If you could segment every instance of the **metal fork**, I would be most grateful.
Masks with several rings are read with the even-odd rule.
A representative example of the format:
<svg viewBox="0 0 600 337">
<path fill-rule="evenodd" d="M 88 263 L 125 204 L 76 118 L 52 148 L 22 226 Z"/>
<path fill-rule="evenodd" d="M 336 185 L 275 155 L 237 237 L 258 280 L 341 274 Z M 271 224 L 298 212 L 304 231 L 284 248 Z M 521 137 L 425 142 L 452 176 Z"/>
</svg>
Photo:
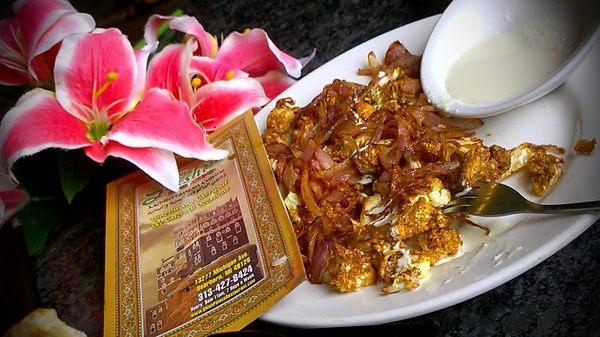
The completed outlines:
<svg viewBox="0 0 600 337">
<path fill-rule="evenodd" d="M 526 199 L 518 192 L 509 186 L 499 183 L 487 183 L 473 187 L 470 191 L 460 193 L 444 207 L 444 213 L 464 213 L 472 215 L 488 217 L 499 216 L 521 213 L 557 214 L 555 213 L 573 214 L 592 213 L 590 212 L 600 211 L 600 200 L 594 201 L 575 203 L 551 205 L 543 205 L 531 202 Z"/>
</svg>

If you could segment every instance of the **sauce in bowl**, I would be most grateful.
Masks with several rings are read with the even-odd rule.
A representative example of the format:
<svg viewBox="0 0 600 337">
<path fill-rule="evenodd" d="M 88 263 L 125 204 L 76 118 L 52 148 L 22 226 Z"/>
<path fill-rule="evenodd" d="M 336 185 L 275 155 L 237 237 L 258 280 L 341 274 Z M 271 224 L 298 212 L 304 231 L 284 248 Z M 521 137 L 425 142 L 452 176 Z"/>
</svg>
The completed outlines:
<svg viewBox="0 0 600 337">
<path fill-rule="evenodd" d="M 530 103 L 549 93 L 566 81 L 568 75 L 574 70 L 600 36 L 600 0 L 485 0 L 455 0 L 448 7 L 436 25 L 429 38 L 422 58 L 421 77 L 423 90 L 432 104 L 450 116 L 471 118 L 492 116 Z"/>
<path fill-rule="evenodd" d="M 549 34 L 547 30 L 539 34 L 533 34 L 529 31 L 519 29 L 510 31 L 489 37 L 479 41 L 458 58 L 456 62 L 451 66 L 446 79 L 446 87 L 449 94 L 455 99 L 463 102 L 472 104 L 487 103 L 504 100 L 533 88 L 540 84 L 559 68 L 570 55 L 572 50 L 567 46 L 553 43 L 557 39 L 543 39 Z"/>
</svg>

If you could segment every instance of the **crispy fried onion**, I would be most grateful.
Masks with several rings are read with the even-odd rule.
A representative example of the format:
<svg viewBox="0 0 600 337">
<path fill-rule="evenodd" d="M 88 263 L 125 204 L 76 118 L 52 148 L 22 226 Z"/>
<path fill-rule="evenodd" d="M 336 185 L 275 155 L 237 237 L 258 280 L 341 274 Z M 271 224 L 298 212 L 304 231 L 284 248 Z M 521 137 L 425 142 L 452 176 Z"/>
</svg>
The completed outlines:
<svg viewBox="0 0 600 337">
<path fill-rule="evenodd" d="M 305 262 L 308 279 L 315 283 L 367 285 L 366 280 L 373 280 L 370 271 L 376 270 L 376 280 L 395 285 L 410 279 L 411 288 L 417 284 L 417 263 L 428 266 L 455 253 L 460 239 L 449 224 L 458 221 L 476 225 L 460 215 L 446 215 L 440 208 L 450 190 L 461 190 L 474 181 L 490 181 L 503 176 L 512 165 L 511 151 L 498 147 L 486 147 L 471 131 L 483 123 L 478 119 L 458 119 L 444 116 L 429 103 L 422 90 L 419 78 L 420 57 L 410 54 L 402 44 L 395 42 L 388 49 L 382 62 L 372 52 L 368 55 L 366 68 L 359 70 L 359 74 L 372 76 L 368 86 L 337 79 L 323 88 L 322 92 L 307 105 L 299 108 L 281 104 L 282 110 L 269 116 L 269 137 L 264 137 L 266 150 L 273 163 L 275 174 L 284 195 L 295 193 L 290 199 L 302 201 L 294 207 L 294 227 Z M 415 264 L 409 268 L 411 275 L 398 273 L 398 247 L 408 247 L 408 240 L 420 243 L 420 250 L 412 252 Z M 529 165 L 530 175 L 541 175 L 553 168 Z M 364 257 L 360 262 L 332 256 L 341 252 Z M 553 165 L 557 162 L 538 153 L 540 158 Z M 328 268 L 330 261 L 337 261 L 329 267 L 337 269 L 332 274 Z M 340 277 L 355 278 L 346 284 Z M 329 277 L 339 278 L 330 282 Z"/>
</svg>

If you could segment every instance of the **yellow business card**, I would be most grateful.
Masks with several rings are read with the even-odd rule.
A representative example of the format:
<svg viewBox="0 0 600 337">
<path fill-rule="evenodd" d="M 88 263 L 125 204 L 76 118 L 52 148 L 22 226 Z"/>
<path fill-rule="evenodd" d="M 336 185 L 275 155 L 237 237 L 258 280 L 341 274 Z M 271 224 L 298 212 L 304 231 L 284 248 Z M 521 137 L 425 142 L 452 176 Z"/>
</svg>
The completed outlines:
<svg viewBox="0 0 600 337">
<path fill-rule="evenodd" d="M 180 191 L 173 192 L 163 187 L 141 172 L 137 172 L 109 184 L 107 188 L 107 213 L 104 336 L 173 336 L 186 335 L 202 336 L 217 332 L 237 330 L 249 323 L 304 280 L 303 264 L 290 221 L 282 201 L 251 111 L 247 112 L 210 135 L 210 143 L 229 152 L 229 156 L 224 160 L 208 162 L 186 159 L 180 160 Z"/>
</svg>

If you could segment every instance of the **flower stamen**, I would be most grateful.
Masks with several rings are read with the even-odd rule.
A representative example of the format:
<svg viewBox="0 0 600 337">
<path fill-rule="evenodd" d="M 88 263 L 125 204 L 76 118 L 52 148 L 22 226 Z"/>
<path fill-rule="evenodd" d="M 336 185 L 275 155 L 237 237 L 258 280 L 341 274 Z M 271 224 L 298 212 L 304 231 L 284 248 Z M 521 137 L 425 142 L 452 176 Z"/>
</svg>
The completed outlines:
<svg viewBox="0 0 600 337">
<path fill-rule="evenodd" d="M 234 70 L 230 70 L 226 73 L 225 78 L 226 76 L 226 80 L 229 80 L 233 78 L 235 74 L 235 71 Z"/>
<path fill-rule="evenodd" d="M 198 77 L 194 77 L 192 80 L 192 84 L 193 88 L 197 88 L 201 86 L 202 84 L 202 79 Z"/>
<path fill-rule="evenodd" d="M 118 79 L 118 73 L 116 72 L 108 72 L 106 76 L 105 82 L 103 84 L 94 94 L 94 99 L 98 98 L 108 87 L 112 82 Z"/>
<path fill-rule="evenodd" d="M 101 141 L 102 137 L 106 135 L 111 125 L 105 121 L 101 119 L 98 119 L 88 124 L 88 136 L 87 134 L 88 139 L 94 142 L 97 141 Z"/>
</svg>

